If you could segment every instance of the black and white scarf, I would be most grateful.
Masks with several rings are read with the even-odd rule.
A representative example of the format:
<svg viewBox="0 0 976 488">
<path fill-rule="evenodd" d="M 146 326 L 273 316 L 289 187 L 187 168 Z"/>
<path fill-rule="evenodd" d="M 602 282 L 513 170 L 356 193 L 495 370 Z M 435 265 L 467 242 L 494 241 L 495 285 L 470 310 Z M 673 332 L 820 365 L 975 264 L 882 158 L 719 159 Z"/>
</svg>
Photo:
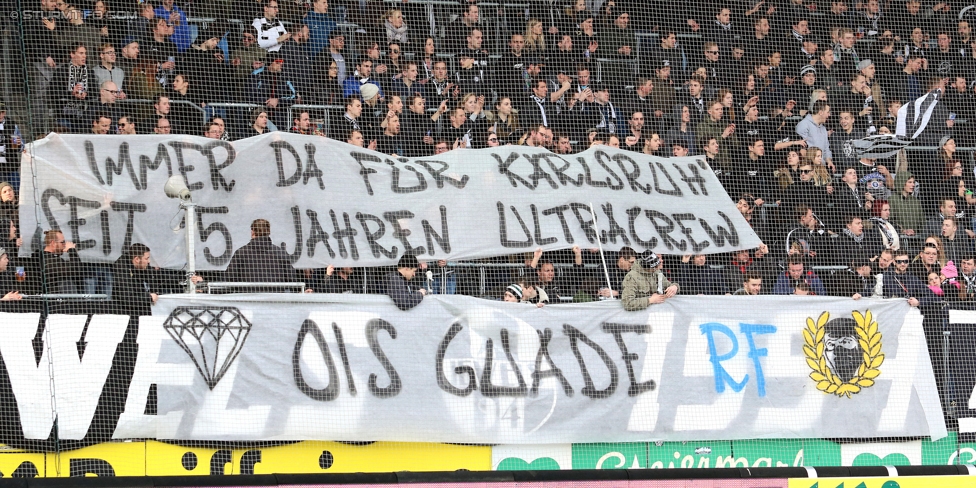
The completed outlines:
<svg viewBox="0 0 976 488">
<path fill-rule="evenodd" d="M 864 232 L 859 236 L 855 235 L 850 229 L 844 228 L 843 233 L 855 241 L 855 243 L 861 244 L 866 234 Z"/>
<path fill-rule="evenodd" d="M 529 96 L 539 107 L 541 115 L 542 121 L 542 125 L 547 127 L 549 126 L 546 111 L 545 105 L 546 101 L 544 97 L 539 97 L 533 94 Z"/>
<path fill-rule="evenodd" d="M 608 102 L 606 105 L 601 106 L 600 104 L 595 104 L 601 116 L 601 122 L 595 127 L 600 128 L 605 128 L 608 133 L 616 133 L 616 123 L 617 117 L 615 109 L 612 104 Z"/>
</svg>

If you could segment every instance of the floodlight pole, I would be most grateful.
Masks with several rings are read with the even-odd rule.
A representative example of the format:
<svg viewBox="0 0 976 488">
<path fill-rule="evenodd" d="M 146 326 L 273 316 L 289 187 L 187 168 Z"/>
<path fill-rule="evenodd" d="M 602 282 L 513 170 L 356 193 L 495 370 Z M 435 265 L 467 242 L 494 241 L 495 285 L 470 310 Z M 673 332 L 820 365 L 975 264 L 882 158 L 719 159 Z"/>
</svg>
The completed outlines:
<svg viewBox="0 0 976 488">
<path fill-rule="evenodd" d="M 195 209 L 196 205 L 188 198 L 181 200 L 180 206 L 185 212 L 186 245 L 187 259 L 186 282 L 186 293 L 196 293 L 196 286 L 193 278 L 195 275 L 195 242 L 196 220 Z"/>
</svg>

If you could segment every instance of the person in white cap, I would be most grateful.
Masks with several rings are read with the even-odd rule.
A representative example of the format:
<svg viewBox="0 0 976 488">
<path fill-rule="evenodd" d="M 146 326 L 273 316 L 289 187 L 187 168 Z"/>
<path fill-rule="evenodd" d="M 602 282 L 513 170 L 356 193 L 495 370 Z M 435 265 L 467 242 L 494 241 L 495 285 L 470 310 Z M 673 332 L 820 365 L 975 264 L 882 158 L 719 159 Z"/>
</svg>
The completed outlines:
<svg viewBox="0 0 976 488">
<path fill-rule="evenodd" d="M 646 249 L 639 257 L 625 277 L 623 283 L 623 292 L 621 296 L 621 301 L 625 310 L 632 311 L 642 310 L 653 304 L 663 303 L 667 299 L 676 295 L 679 289 L 679 285 L 668 280 L 662 272 L 663 263 L 660 257 L 652 251 Z"/>
</svg>

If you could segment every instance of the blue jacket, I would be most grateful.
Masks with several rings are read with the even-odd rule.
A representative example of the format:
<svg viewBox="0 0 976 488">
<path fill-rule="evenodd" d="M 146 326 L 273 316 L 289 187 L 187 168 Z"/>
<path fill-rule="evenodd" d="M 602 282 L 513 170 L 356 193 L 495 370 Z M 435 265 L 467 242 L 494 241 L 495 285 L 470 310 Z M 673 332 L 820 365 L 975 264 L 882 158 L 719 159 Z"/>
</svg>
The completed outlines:
<svg viewBox="0 0 976 488">
<path fill-rule="evenodd" d="M 337 24 L 328 13 L 320 14 L 310 9 L 304 17 L 304 23 L 309 26 L 310 36 L 311 54 L 314 56 L 329 46 L 328 39 L 332 31 L 336 28 Z"/>
</svg>

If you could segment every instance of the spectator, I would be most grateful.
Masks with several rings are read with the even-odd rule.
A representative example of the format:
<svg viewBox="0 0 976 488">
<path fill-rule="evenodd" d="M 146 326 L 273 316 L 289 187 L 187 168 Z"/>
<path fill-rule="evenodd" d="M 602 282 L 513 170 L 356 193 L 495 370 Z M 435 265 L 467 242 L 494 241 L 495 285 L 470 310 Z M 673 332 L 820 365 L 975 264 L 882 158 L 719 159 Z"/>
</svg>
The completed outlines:
<svg viewBox="0 0 976 488">
<path fill-rule="evenodd" d="M 963 257 L 960 268 L 959 281 L 961 285 L 959 292 L 959 298 L 962 300 L 972 301 L 976 296 L 976 258 L 972 254 L 967 256 Z"/>
<path fill-rule="evenodd" d="M 467 37 L 473 29 L 477 28 L 480 16 L 480 11 L 478 5 L 474 2 L 468 3 L 461 15 L 453 22 L 447 26 L 445 40 L 448 43 L 447 50 L 455 52 L 463 48 Z"/>
<path fill-rule="evenodd" d="M 555 266 L 553 262 L 542 258 L 543 254 L 541 248 L 535 251 L 529 267 L 536 271 L 537 285 L 538 289 L 545 292 L 548 297 L 563 301 L 571 299 L 575 294 L 583 267 L 581 249 L 575 245 L 572 249 L 574 260 L 572 270 L 562 275 L 559 280 L 556 279 Z"/>
<path fill-rule="evenodd" d="M 855 300 L 865 297 L 872 297 L 875 292 L 875 287 L 878 281 L 874 275 L 870 261 L 862 259 L 858 259 L 853 261 L 851 265 L 847 268 L 834 274 L 831 281 L 830 294 L 833 296 L 850 297 Z"/>
<path fill-rule="evenodd" d="M 0 241 L 0 247 L 11 249 L 18 249 L 22 243 L 19 226 L 19 206 L 13 186 L 8 182 L 0 182 L 0 232 L 7 233 Z"/>
<path fill-rule="evenodd" d="M 105 114 L 98 113 L 92 117 L 91 129 L 90 134 L 103 135 L 109 134 L 112 130 L 112 119 Z"/>
<path fill-rule="evenodd" d="M 835 260 L 854 259 L 867 259 L 874 260 L 880 254 L 882 247 L 876 231 L 864 229 L 863 221 L 861 217 L 854 215 L 847 215 L 844 220 L 844 227 L 842 231 L 834 241 L 832 252 L 832 256 Z"/>
<path fill-rule="evenodd" d="M 624 126 L 624 115 L 620 113 L 610 100 L 611 96 L 609 89 L 606 85 L 600 84 L 594 86 L 593 90 L 594 103 L 580 104 L 580 119 L 583 123 L 585 128 L 596 128 L 603 132 L 613 135 L 623 134 L 626 129 Z"/>
<path fill-rule="evenodd" d="M 362 132 L 362 127 L 360 126 L 359 119 L 363 109 L 362 100 L 358 94 L 346 97 L 345 104 L 345 111 L 344 116 L 330 125 L 331 133 L 331 138 L 341 140 L 353 130 Z"/>
<path fill-rule="evenodd" d="M 288 123 L 287 118 L 287 108 L 300 101 L 300 94 L 297 90 L 296 83 L 284 74 L 284 60 L 279 58 L 262 68 L 257 70 L 251 75 L 249 97 L 252 103 L 263 105 L 263 109 L 276 126 L 286 127 Z"/>
<path fill-rule="evenodd" d="M 116 84 L 110 80 L 101 84 L 99 88 L 98 102 L 89 104 L 87 108 L 87 117 L 97 113 L 104 114 L 113 120 L 117 120 L 120 112 L 116 106 L 116 102 L 121 92 Z M 116 127 L 112 125 L 111 130 L 112 133 L 116 132 Z"/>
<path fill-rule="evenodd" d="M 324 136 L 320 128 L 313 127 L 309 112 L 307 111 L 302 111 L 296 113 L 293 119 L 293 125 L 289 132 L 305 135 L 315 135 Z"/>
<path fill-rule="evenodd" d="M 378 86 L 371 84 L 365 84 L 360 87 L 360 92 L 363 102 L 363 107 L 362 112 L 358 120 L 363 129 L 364 135 L 368 140 L 377 140 L 383 130 L 382 124 L 384 115 L 383 110 L 380 104 L 380 96 Z"/>
<path fill-rule="evenodd" d="M 225 272 L 227 281 L 259 283 L 276 282 L 292 282 L 299 281 L 295 271 L 291 264 L 291 256 L 283 249 L 273 244 L 270 235 L 270 224 L 267 220 L 257 219 L 251 223 L 251 241 L 235 251 Z"/>
<path fill-rule="evenodd" d="M 836 165 L 843 168 L 849 167 L 853 167 L 857 164 L 858 160 L 854 145 L 854 141 L 858 139 L 863 139 L 867 135 L 863 130 L 855 129 L 855 118 L 853 112 L 854 108 L 844 108 L 839 114 L 838 119 L 840 128 L 829 135 L 828 140 L 831 148 L 831 152 L 834 156 Z"/>
<path fill-rule="evenodd" d="M 623 291 L 621 297 L 622 305 L 625 310 L 634 311 L 646 309 L 650 305 L 662 303 L 667 299 L 676 295 L 679 290 L 679 285 L 668 280 L 662 271 L 663 262 L 659 256 L 652 251 L 648 250 L 641 253 L 640 258 L 634 262 L 632 267 L 623 280 Z"/>
<path fill-rule="evenodd" d="M 716 100 L 709 103 L 707 109 L 707 115 L 696 127 L 697 141 L 701 146 L 713 138 L 719 143 L 718 152 L 715 158 L 719 166 L 726 172 L 731 171 L 732 165 L 731 154 L 739 149 L 739 141 L 735 132 L 736 124 L 723 121 L 724 109 L 721 100 Z"/>
<path fill-rule="evenodd" d="M 75 244 L 70 241 L 66 241 L 62 232 L 58 230 L 52 229 L 44 233 L 43 242 L 43 249 L 34 251 L 31 257 L 31 267 L 27 275 L 35 280 L 31 287 L 34 293 L 69 294 L 79 293 L 81 289 L 80 282 L 83 275 L 83 266 Z"/>
<path fill-rule="evenodd" d="M 135 135 L 139 132 L 137 132 L 136 122 L 135 118 L 129 115 L 123 115 L 118 118 L 118 126 L 117 133 L 123 135 Z"/>
<path fill-rule="evenodd" d="M 213 122 L 208 122 L 205 126 L 204 137 L 212 139 L 219 140 L 223 132 L 223 131 L 219 125 Z"/>
<path fill-rule="evenodd" d="M 315 103 L 329 105 L 336 105 L 341 103 L 343 99 L 342 90 L 338 75 L 338 64 L 333 60 L 329 61 L 325 76 L 322 80 L 306 85 L 307 92 L 301 94 L 303 98 Z M 305 81 L 311 81 L 308 77 L 304 77 Z"/>
<path fill-rule="evenodd" d="M 236 67 L 236 74 L 242 83 L 256 70 L 264 67 L 267 55 L 267 51 L 257 45 L 257 32 L 252 28 L 245 28 L 241 38 L 241 46 L 234 50 L 231 55 L 231 66 Z"/>
<path fill-rule="evenodd" d="M 197 38 L 200 42 L 191 46 L 184 54 L 181 64 L 181 73 L 186 83 L 192 77 L 197 85 L 190 88 L 193 94 L 188 99 L 198 105 L 204 106 L 208 103 L 237 100 L 233 96 L 235 88 L 240 88 L 232 81 L 234 76 L 233 68 L 226 64 L 223 50 L 218 45 L 226 33 L 212 25 L 208 30 L 202 30 Z M 189 77 L 190 72 L 195 75 Z"/>
<path fill-rule="evenodd" d="M 923 280 L 908 272 L 909 262 L 909 257 L 907 253 L 899 251 L 895 255 L 895 261 L 892 269 L 884 273 L 883 282 L 883 290 L 884 298 L 905 298 L 911 307 L 917 307 L 921 304 L 927 304 L 936 300 L 936 296 L 927 287 Z"/>
<path fill-rule="evenodd" d="M 804 270 L 804 260 L 798 256 L 791 256 L 787 262 L 787 271 L 779 275 L 773 289 L 773 294 L 780 295 L 787 295 L 794 294 L 794 291 L 798 284 L 804 283 L 810 287 L 811 294 L 823 296 L 827 295 L 826 289 L 823 282 L 813 270 Z"/>
<path fill-rule="evenodd" d="M 408 44 L 408 27 L 405 22 L 402 12 L 398 9 L 391 9 L 385 14 L 383 23 L 385 30 L 387 43 L 397 43 L 403 45 Z"/>
<path fill-rule="evenodd" d="M 155 8 L 154 14 L 157 18 L 164 19 L 174 28 L 170 39 L 176 46 L 179 52 L 184 52 L 189 48 L 192 34 L 188 23 L 186 14 L 179 7 L 174 5 L 174 0 L 162 0 L 160 6 Z"/>
<path fill-rule="evenodd" d="M 513 284 L 506 287 L 502 299 L 503 302 L 522 303 L 523 294 L 522 287 L 517 284 Z"/>
<path fill-rule="evenodd" d="M 902 229 L 904 235 L 913 236 L 918 232 L 922 232 L 925 226 L 924 213 L 922 206 L 915 194 L 915 177 L 907 171 L 899 171 L 895 176 L 895 188 L 898 192 L 897 196 L 893 196 L 889 203 L 891 207 L 891 221 Z"/>
<path fill-rule="evenodd" d="M 161 135 L 170 135 L 172 130 L 170 121 L 166 117 L 161 117 L 156 120 L 155 128 L 154 126 L 153 133 Z"/>
<path fill-rule="evenodd" d="M 308 11 L 303 19 L 303 23 L 308 25 L 310 31 L 309 48 L 309 52 L 313 57 L 317 55 L 329 45 L 329 41 L 332 31 L 336 29 L 337 23 L 328 12 L 329 4 L 328 0 L 312 0 L 312 9 Z"/>
<path fill-rule="evenodd" d="M 548 93 L 548 83 L 544 80 L 535 80 L 532 84 L 532 93 L 519 112 L 523 123 L 529 127 L 541 125 L 546 127 L 550 127 L 554 125 L 557 110 L 552 106 L 547 97 Z"/>
<path fill-rule="evenodd" d="M 631 58 L 635 53 L 637 42 L 633 29 L 629 28 L 630 18 L 630 14 L 625 11 L 618 11 L 611 27 L 607 28 L 603 33 L 601 43 L 605 49 L 604 53 L 613 56 L 627 58 Z"/>
<path fill-rule="evenodd" d="M 974 250 L 973 242 L 974 238 L 973 231 L 968 229 L 960 229 L 957 223 L 957 219 L 951 215 L 944 218 L 941 233 L 945 258 L 950 261 L 961 263 L 964 256 L 968 256 L 972 254 Z"/>
<path fill-rule="evenodd" d="M 178 51 L 176 46 L 171 40 L 174 31 L 172 26 L 164 18 L 157 18 L 149 24 L 152 26 L 151 36 L 140 44 L 140 54 L 155 65 L 155 79 L 162 88 L 168 88 L 172 81 L 172 75 L 177 67 L 176 63 Z"/>
<path fill-rule="evenodd" d="M 405 64 L 404 68 L 399 77 L 392 79 L 390 91 L 406 99 L 410 99 L 411 96 L 418 95 L 422 95 L 423 91 L 423 86 L 418 81 L 418 71 L 417 64 L 411 61 Z"/>
<path fill-rule="evenodd" d="M 616 254 L 615 266 L 608 270 L 610 284 L 611 288 L 603 287 L 599 288 L 598 295 L 603 298 L 619 298 L 621 292 L 623 288 L 623 280 L 632 268 L 637 258 L 636 252 L 630 247 L 624 245 Z"/>
<path fill-rule="evenodd" d="M 152 306 L 156 304 L 160 292 L 156 277 L 150 267 L 151 253 L 148 247 L 140 243 L 133 243 L 115 263 L 113 291 L 112 300 L 116 313 L 123 315 L 138 316 L 152 315 Z"/>
<path fill-rule="evenodd" d="M 367 57 L 361 59 L 352 77 L 347 77 L 343 83 L 343 95 L 347 97 L 353 95 L 359 95 L 362 87 L 367 84 L 374 84 L 379 90 L 379 96 L 382 98 L 384 94 L 381 84 L 371 78 L 373 62 Z"/>
<path fill-rule="evenodd" d="M 485 69 L 477 64 L 475 54 L 468 50 L 462 50 L 457 56 L 459 66 L 459 70 L 455 73 L 455 80 L 459 89 L 465 93 L 472 93 L 479 96 L 491 95 L 488 82 L 487 84 Z"/>
<path fill-rule="evenodd" d="M 946 217 L 963 217 L 957 213 L 957 209 L 955 199 L 951 197 L 947 198 L 941 198 L 938 209 L 938 214 L 931 218 L 927 219 L 925 227 L 925 235 L 928 236 L 941 234 L 943 224 Z"/>
<path fill-rule="evenodd" d="M 267 110 L 260 108 L 255 108 L 251 113 L 250 126 L 246 128 L 242 134 L 236 139 L 241 139 L 264 134 L 271 131 Z"/>
<path fill-rule="evenodd" d="M 495 131 L 502 142 L 509 143 L 514 143 L 520 139 L 523 134 L 522 124 L 519 119 L 519 116 L 513 109 L 511 98 L 502 96 L 498 99 L 493 116 Z"/>
<path fill-rule="evenodd" d="M 738 296 L 757 296 L 761 294 L 763 277 L 757 272 L 751 272 L 744 275 L 741 287 L 734 292 L 733 295 Z"/>
<path fill-rule="evenodd" d="M 293 37 L 287 30 L 281 20 L 277 18 L 279 10 L 278 0 L 269 0 L 264 7 L 264 17 L 254 19 L 252 26 L 257 32 L 258 45 L 270 53 L 277 53 L 281 48 L 283 44 Z"/>
<path fill-rule="evenodd" d="M 362 293 L 365 282 L 358 275 L 352 267 L 337 267 L 330 264 L 324 269 L 317 269 L 313 271 L 311 282 L 313 290 L 318 293 Z"/>
<path fill-rule="evenodd" d="M 94 67 L 92 71 L 96 78 L 97 84 L 100 86 L 107 82 L 113 82 L 119 88 L 124 87 L 125 73 L 120 67 L 116 66 L 116 49 L 110 44 L 107 43 L 100 46 L 100 64 Z M 125 93 L 119 90 L 118 98 L 122 99 L 126 98 Z"/>
<path fill-rule="evenodd" d="M 386 116 L 384 131 L 377 141 L 377 151 L 386 154 L 399 157 L 406 154 L 404 139 L 401 135 L 401 128 L 398 115 L 391 113 Z"/>
<path fill-rule="evenodd" d="M 339 83 L 340 85 L 344 83 L 348 74 L 346 61 L 343 52 L 345 44 L 345 37 L 340 30 L 334 29 L 331 34 L 329 40 L 329 54 L 337 66 Z"/>
<path fill-rule="evenodd" d="M 84 44 L 78 43 L 70 51 L 69 62 L 60 66 L 53 75 L 48 94 L 49 101 L 48 106 L 57 107 L 56 111 L 59 125 L 69 128 L 73 125 L 76 131 L 86 122 L 82 120 L 87 112 L 88 105 L 93 100 L 88 94 L 95 86 L 96 78 L 87 65 L 87 49 Z"/>
<path fill-rule="evenodd" d="M 162 89 L 155 78 L 155 63 L 144 58 L 140 58 L 140 40 L 125 40 L 121 48 L 121 57 L 116 56 L 116 66 L 123 71 L 125 78 L 124 85 L 120 85 L 126 94 L 126 98 L 141 99 L 154 99 Z"/>
<path fill-rule="evenodd" d="M 0 301 L 16 301 L 22 299 L 21 291 L 22 285 L 18 281 L 18 275 L 8 268 L 10 261 L 8 253 L 5 248 L 0 248 Z"/>
<path fill-rule="evenodd" d="M 698 75 L 694 75 L 687 81 L 687 91 L 683 100 L 679 100 L 679 104 L 683 106 L 688 106 L 690 110 L 690 123 L 696 126 L 703 120 L 706 115 L 707 106 L 703 96 L 704 78 Z"/>
<path fill-rule="evenodd" d="M 869 192 L 863 191 L 863 189 L 858 183 L 858 176 L 856 168 L 846 168 L 841 180 L 842 184 L 838 185 L 833 194 L 834 211 L 839 216 L 856 215 L 862 218 L 866 218 L 869 214 L 874 202 L 874 196 Z"/>
<path fill-rule="evenodd" d="M 927 242 L 924 246 L 919 254 L 913 260 L 908 270 L 908 272 L 924 283 L 927 279 L 929 274 L 934 272 L 938 273 L 946 262 L 945 258 L 941 250 L 941 245 Z"/>
<path fill-rule="evenodd" d="M 886 201 L 876 201 L 874 205 L 876 216 L 870 219 L 876 226 L 882 241 L 882 245 L 884 249 L 897 250 L 901 247 L 901 239 L 899 231 L 895 224 L 890 221 L 891 213 L 891 205 Z"/>
<path fill-rule="evenodd" d="M 830 108 L 825 101 L 816 101 L 813 106 L 812 109 L 796 127 L 796 133 L 806 140 L 809 147 L 816 147 L 823 151 L 827 166 L 834 172 L 834 168 L 827 130 L 825 123 L 829 119 L 830 113 Z"/>
<path fill-rule="evenodd" d="M 682 285 L 683 295 L 722 295 L 727 293 L 727 279 L 723 271 L 707 265 L 707 255 L 683 255 L 678 270 L 678 280 Z"/>
<path fill-rule="evenodd" d="M 404 311 L 409 310 L 420 304 L 428 292 L 423 287 L 415 288 L 408 283 L 415 277 L 420 264 L 415 255 L 404 254 L 399 260 L 397 264 L 396 270 L 388 274 L 385 279 L 385 292 L 393 301 L 397 308 Z"/>
</svg>

